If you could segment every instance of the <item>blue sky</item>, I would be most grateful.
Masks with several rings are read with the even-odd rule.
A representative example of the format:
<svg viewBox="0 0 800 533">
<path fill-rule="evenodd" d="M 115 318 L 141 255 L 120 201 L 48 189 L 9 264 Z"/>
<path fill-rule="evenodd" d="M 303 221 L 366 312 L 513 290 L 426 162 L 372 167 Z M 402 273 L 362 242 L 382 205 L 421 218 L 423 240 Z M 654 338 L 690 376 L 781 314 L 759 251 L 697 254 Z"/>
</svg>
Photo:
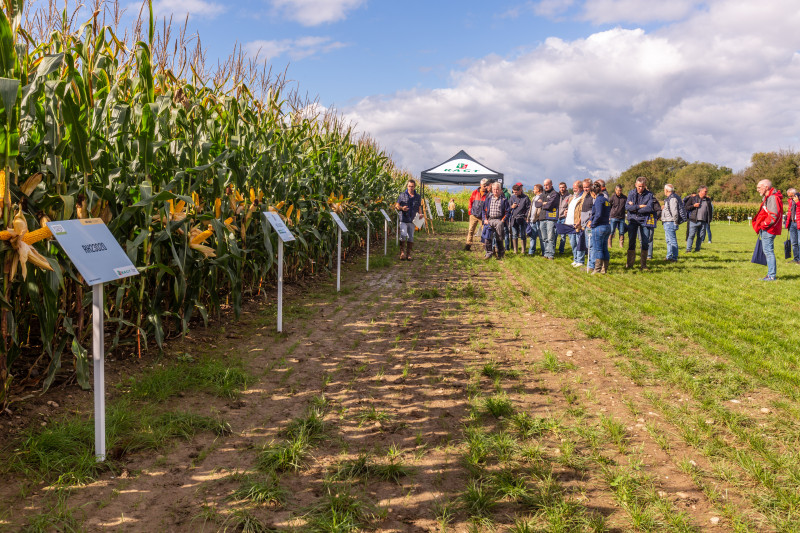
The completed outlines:
<svg viewBox="0 0 800 533">
<path fill-rule="evenodd" d="M 754 152 L 798 148 L 800 65 L 800 11 L 795 0 L 666 0 L 511 0 L 503 2 L 434 0 L 245 0 L 234 3 L 217 0 L 155 0 L 156 13 L 181 19 L 189 12 L 189 32 L 201 35 L 209 63 L 228 55 L 236 41 L 252 54 L 259 50 L 278 72 L 288 66 L 288 77 L 323 106 L 337 108 L 358 130 L 375 138 L 401 166 L 415 174 L 446 159 L 462 148 L 488 166 L 529 185 L 543 180 L 614 176 L 639 161 L 660 156 L 711 162 L 741 170 Z M 128 25 L 136 14 L 139 4 L 128 6 Z"/>
</svg>

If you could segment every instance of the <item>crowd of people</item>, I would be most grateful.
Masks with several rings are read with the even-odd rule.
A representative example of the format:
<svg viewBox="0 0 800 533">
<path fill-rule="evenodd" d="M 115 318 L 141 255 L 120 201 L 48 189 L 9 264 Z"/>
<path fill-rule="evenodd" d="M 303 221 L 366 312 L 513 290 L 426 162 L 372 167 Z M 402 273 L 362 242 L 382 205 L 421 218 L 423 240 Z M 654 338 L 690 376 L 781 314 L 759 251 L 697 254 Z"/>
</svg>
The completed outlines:
<svg viewBox="0 0 800 533">
<path fill-rule="evenodd" d="M 573 183 L 571 193 L 563 181 L 555 190 L 551 179 L 535 185 L 531 198 L 526 194 L 521 183 L 514 184 L 510 193 L 500 183 L 483 180 L 469 198 L 469 221 L 465 250 L 471 249 L 476 231 L 480 228 L 486 259 L 495 257 L 502 260 L 507 250 L 536 256 L 537 242 L 545 260 L 553 260 L 557 251 L 563 255 L 568 237 L 573 258 L 572 266 L 578 268 L 589 265 L 592 273 L 607 274 L 610 258 L 609 249 L 615 241 L 623 248 L 627 237 L 626 269 L 634 268 L 638 257 L 640 270 L 649 270 L 648 262 L 653 256 L 653 235 L 660 220 L 666 243 L 666 261 L 677 262 L 679 258 L 678 228 L 686 222 L 685 253 L 699 252 L 704 241 L 712 242 L 711 223 L 714 207 L 706 186 L 699 187 L 697 191 L 681 198 L 670 183 L 664 186 L 664 206 L 647 187 L 646 177 L 638 177 L 633 188 L 626 195 L 618 184 L 612 194 L 608 191 L 604 180 L 578 180 Z M 761 180 L 757 188 L 763 200 L 752 224 L 761 241 L 768 269 L 764 282 L 776 279 L 776 261 L 774 251 L 774 238 L 781 233 L 783 216 L 782 196 L 768 180 Z M 785 226 L 789 229 L 795 261 L 799 262 L 800 212 L 800 197 L 795 190 L 789 189 L 790 203 Z"/>
</svg>

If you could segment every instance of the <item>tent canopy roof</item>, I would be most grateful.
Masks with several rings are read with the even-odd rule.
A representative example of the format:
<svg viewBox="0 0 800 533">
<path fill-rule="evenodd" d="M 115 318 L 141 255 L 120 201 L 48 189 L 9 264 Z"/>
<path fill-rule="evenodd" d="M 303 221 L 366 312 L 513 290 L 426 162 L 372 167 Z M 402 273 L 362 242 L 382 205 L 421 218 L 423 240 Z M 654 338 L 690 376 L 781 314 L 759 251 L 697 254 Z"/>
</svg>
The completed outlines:
<svg viewBox="0 0 800 533">
<path fill-rule="evenodd" d="M 468 155 L 465 151 L 461 150 L 455 156 L 436 166 L 421 173 L 421 182 L 428 185 L 478 185 L 482 179 L 486 178 L 501 182 L 503 182 L 503 174 L 490 169 Z"/>
</svg>

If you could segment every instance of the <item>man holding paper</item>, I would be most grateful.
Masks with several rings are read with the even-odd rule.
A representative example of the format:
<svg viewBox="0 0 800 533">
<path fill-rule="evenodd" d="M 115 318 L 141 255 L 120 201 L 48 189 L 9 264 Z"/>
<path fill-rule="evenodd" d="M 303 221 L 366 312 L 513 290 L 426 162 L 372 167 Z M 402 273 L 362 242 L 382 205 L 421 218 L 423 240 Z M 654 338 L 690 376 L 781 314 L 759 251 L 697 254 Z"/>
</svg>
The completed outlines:
<svg viewBox="0 0 800 533">
<path fill-rule="evenodd" d="M 415 228 L 414 219 L 417 213 L 422 214 L 421 199 L 421 195 L 415 193 L 416 185 L 415 180 L 409 179 L 407 183 L 407 189 L 400 194 L 394 208 L 401 212 L 400 223 L 400 260 L 411 260 L 411 254 L 413 247 L 413 240 Z"/>
</svg>

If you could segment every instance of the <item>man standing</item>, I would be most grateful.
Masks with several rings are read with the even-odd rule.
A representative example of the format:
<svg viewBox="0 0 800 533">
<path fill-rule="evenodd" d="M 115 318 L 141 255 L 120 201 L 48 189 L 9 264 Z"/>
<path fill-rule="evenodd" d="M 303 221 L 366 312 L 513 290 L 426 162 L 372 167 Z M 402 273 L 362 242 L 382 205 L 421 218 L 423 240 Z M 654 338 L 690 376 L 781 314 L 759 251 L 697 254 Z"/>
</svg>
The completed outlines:
<svg viewBox="0 0 800 533">
<path fill-rule="evenodd" d="M 540 199 L 543 188 L 541 184 L 536 184 L 533 188 L 534 196 L 531 200 L 531 204 L 527 220 L 529 229 L 530 227 L 531 244 L 527 254 L 533 256 L 536 252 L 536 246 L 537 238 L 540 244 L 543 256 L 544 248 L 541 238 L 541 234 L 539 224 L 539 216 L 542 209 L 535 207 L 535 203 Z"/>
<path fill-rule="evenodd" d="M 647 270 L 647 257 L 650 239 L 652 239 L 652 228 L 647 226 L 651 218 L 654 222 L 655 216 L 653 206 L 653 194 L 646 188 L 646 178 L 641 176 L 636 179 L 635 188 L 629 191 L 626 204 L 626 210 L 628 214 L 628 246 L 626 266 L 627 269 L 633 268 L 635 261 L 637 236 L 640 236 L 640 267 L 642 271 Z"/>
<path fill-rule="evenodd" d="M 448 204 L 448 218 L 450 222 L 454 222 L 455 211 L 456 209 L 456 204 L 454 198 L 451 198 Z"/>
<path fill-rule="evenodd" d="M 686 245 L 686 252 L 691 253 L 692 243 L 696 236 L 695 252 L 700 251 L 702 242 L 705 236 L 706 223 L 710 223 L 711 217 L 711 203 L 709 198 L 707 198 L 707 186 L 700 186 L 696 196 L 691 196 L 686 205 L 686 209 L 689 216 L 688 235 Z"/>
<path fill-rule="evenodd" d="M 510 211 L 510 207 L 507 200 L 503 194 L 501 185 L 498 181 L 492 184 L 492 194 L 488 196 L 484 202 L 483 224 L 491 227 L 494 231 L 498 257 L 499 261 L 503 259 L 505 251 L 504 244 L 505 221 Z M 485 259 L 491 258 L 493 254 L 492 237 L 486 238 L 486 254 Z"/>
<path fill-rule="evenodd" d="M 670 262 L 677 262 L 679 251 L 676 232 L 680 223 L 680 218 L 679 203 L 682 201 L 674 191 L 674 186 L 667 183 L 664 187 L 665 203 L 661 215 L 661 219 L 665 234 L 665 238 L 667 249 L 666 260 Z"/>
<path fill-rule="evenodd" d="M 618 232 L 619 245 L 621 249 L 624 244 L 624 235 L 626 230 L 625 219 L 625 208 L 627 197 L 623 194 L 622 185 L 616 185 L 614 194 L 610 198 L 611 205 L 610 220 L 609 218 L 611 231 L 609 238 L 609 248 L 611 247 L 614 231 Z"/>
<path fill-rule="evenodd" d="M 479 188 L 472 193 L 469 200 L 469 222 L 468 233 L 464 250 L 470 251 L 476 228 L 480 224 L 483 217 L 484 204 L 486 197 L 488 178 L 483 178 L 480 183 Z"/>
<path fill-rule="evenodd" d="M 568 205 L 567 215 L 565 219 L 565 224 L 576 228 L 576 232 L 570 233 L 569 235 L 573 258 L 572 266 L 576 268 L 584 265 L 585 250 L 579 250 L 579 242 L 580 236 L 579 231 L 581 231 L 580 223 L 581 201 L 583 197 L 582 182 L 578 180 L 573 183 L 573 193 L 570 197 L 570 201 Z"/>
<path fill-rule="evenodd" d="M 409 179 L 407 183 L 407 189 L 400 194 L 394 208 L 401 212 L 400 227 L 400 260 L 411 260 L 411 255 L 413 248 L 413 241 L 415 226 L 413 222 L 417 213 L 422 213 L 421 202 L 421 195 L 415 194 L 416 183 L 414 179 Z"/>
<path fill-rule="evenodd" d="M 599 179 L 594 182 L 599 184 L 601 189 L 601 194 L 606 198 L 604 199 L 610 200 L 610 198 L 609 194 L 607 190 L 605 181 L 601 179 Z"/>
<path fill-rule="evenodd" d="M 800 196 L 794 188 L 787 189 L 787 196 L 789 200 L 789 208 L 786 219 L 786 227 L 790 233 L 790 239 L 792 250 L 792 258 L 795 263 L 800 263 L 800 244 L 798 240 L 800 224 Z"/>
<path fill-rule="evenodd" d="M 540 198 L 536 203 L 536 207 L 540 207 L 542 211 L 540 215 L 540 229 L 544 250 L 544 255 L 545 259 L 553 260 L 555 255 L 555 228 L 558 218 L 558 210 L 560 202 L 560 194 L 552 187 L 552 180 L 546 179 L 544 182 L 544 190 Z"/>
<path fill-rule="evenodd" d="M 569 203 L 572 197 L 568 192 L 567 186 L 565 182 L 561 182 L 559 185 L 559 193 L 560 199 L 558 217 L 558 223 L 565 224 Z M 559 240 L 558 253 L 563 254 L 565 250 L 566 234 L 561 234 L 558 240 Z"/>
<path fill-rule="evenodd" d="M 772 187 L 771 181 L 765 179 L 757 183 L 757 190 L 763 199 L 757 215 L 752 222 L 752 226 L 761 239 L 764 253 L 766 257 L 768 270 L 767 276 L 760 280 L 764 281 L 774 281 L 776 277 L 776 260 L 774 250 L 774 240 L 776 236 L 781 234 L 783 210 L 782 196 L 780 192 Z"/>
<path fill-rule="evenodd" d="M 516 183 L 512 188 L 513 194 L 510 200 L 510 214 L 511 226 L 513 237 L 513 249 L 515 253 L 524 253 L 527 246 L 527 222 L 526 218 L 530 209 L 530 199 L 524 194 L 522 183 Z M 522 239 L 522 249 L 519 248 L 519 240 Z"/>
</svg>

